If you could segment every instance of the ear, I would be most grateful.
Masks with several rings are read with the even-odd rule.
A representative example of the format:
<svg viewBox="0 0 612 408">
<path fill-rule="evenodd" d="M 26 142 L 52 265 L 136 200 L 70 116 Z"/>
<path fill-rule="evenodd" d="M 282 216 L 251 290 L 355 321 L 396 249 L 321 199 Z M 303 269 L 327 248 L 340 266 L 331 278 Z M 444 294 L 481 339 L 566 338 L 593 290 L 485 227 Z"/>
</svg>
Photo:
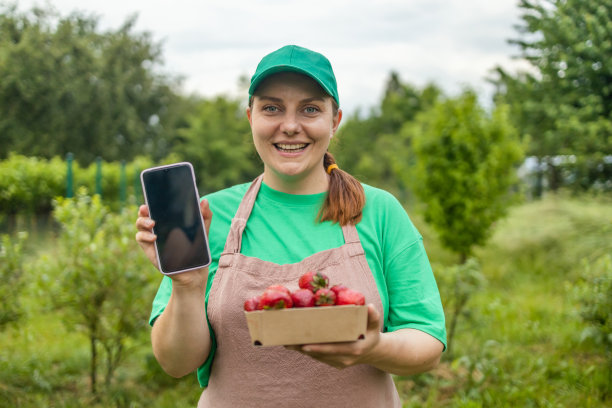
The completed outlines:
<svg viewBox="0 0 612 408">
<path fill-rule="evenodd" d="M 252 127 L 252 112 L 250 107 L 247 107 L 246 110 L 246 114 L 250 124 Z"/>
<path fill-rule="evenodd" d="M 338 109 L 338 111 L 335 117 L 333 118 L 332 123 L 332 131 L 331 136 L 333 137 L 338 129 L 339 126 L 342 119 L 343 113 L 341 109 Z"/>
</svg>

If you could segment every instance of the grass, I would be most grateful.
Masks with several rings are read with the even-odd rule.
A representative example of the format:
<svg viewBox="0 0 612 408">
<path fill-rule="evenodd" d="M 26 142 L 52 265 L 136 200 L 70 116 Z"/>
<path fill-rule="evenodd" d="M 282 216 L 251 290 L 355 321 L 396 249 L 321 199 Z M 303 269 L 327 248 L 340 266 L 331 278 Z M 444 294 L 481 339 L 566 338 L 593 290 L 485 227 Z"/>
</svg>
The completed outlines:
<svg viewBox="0 0 612 408">
<path fill-rule="evenodd" d="M 561 407 L 571 406 L 590 407 L 605 407 L 612 403 L 607 376 L 612 367 L 607 367 L 602 350 L 580 342 L 580 334 L 585 327 L 577 314 L 578 303 L 572 296 L 572 288 L 586 262 L 592 262 L 602 255 L 612 253 L 612 206 L 606 200 L 582 199 L 559 196 L 550 196 L 541 201 L 527 203 L 512 209 L 506 218 L 498 223 L 486 247 L 478 249 L 476 253 L 487 281 L 486 289 L 472 295 L 467 312 L 459 323 L 453 358 L 444 360 L 437 372 L 422 375 L 435 384 L 411 406 L 478 407 L 482 406 Z M 434 244 L 429 252 L 433 263 L 453 258 Z M 427 403 L 432 392 L 438 396 L 433 403 Z M 425 240 L 434 236 L 427 231 Z"/>
<path fill-rule="evenodd" d="M 505 219 L 498 222 L 487 245 L 475 251 L 486 279 L 486 287 L 472 295 L 458 325 L 452 355 L 445 355 L 439 367 L 431 373 L 395 379 L 406 407 L 583 407 L 602 408 L 612 405 L 612 393 L 609 380 L 610 370 L 602 349 L 579 340 L 584 326 L 577 313 L 579 305 L 571 292 L 583 266 L 612 251 L 612 202 L 599 198 L 574 198 L 560 195 L 514 207 Z M 163 374 L 151 355 L 147 332 L 134 342 L 129 356 L 118 373 L 116 383 L 96 399 L 89 394 L 88 371 L 89 358 L 87 340 L 81 334 L 68 332 L 61 322 L 61 315 L 47 307 L 43 291 L 31 287 L 22 297 L 28 313 L 20 325 L 0 331 L 0 406 L 23 407 L 45 406 L 54 407 L 90 406 L 97 407 L 160 407 L 195 406 L 200 392 L 194 374 L 177 381 Z M 441 247 L 435 238 L 435 233 L 414 214 L 413 219 L 422 232 L 435 273 L 444 273 L 444 267 L 456 263 L 456 257 Z M 52 236 L 43 236 L 27 255 L 32 259 L 53 248 Z"/>
</svg>

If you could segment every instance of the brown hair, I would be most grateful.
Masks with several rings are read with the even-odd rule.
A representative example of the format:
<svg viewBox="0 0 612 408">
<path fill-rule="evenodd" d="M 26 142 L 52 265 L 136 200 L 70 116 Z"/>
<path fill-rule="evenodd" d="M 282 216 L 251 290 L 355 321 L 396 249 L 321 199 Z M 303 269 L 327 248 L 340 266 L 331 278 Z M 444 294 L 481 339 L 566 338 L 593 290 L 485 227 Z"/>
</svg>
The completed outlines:
<svg viewBox="0 0 612 408">
<path fill-rule="evenodd" d="M 330 221 L 339 223 L 341 225 L 356 224 L 361 220 L 363 208 L 365 204 L 365 195 L 364 190 L 360 182 L 348 173 L 338 168 L 335 168 L 330 171 L 329 190 L 327 196 L 319 213 L 318 219 L 321 221 Z M 332 164 L 336 164 L 334 157 L 331 153 L 326 151 L 323 162 L 325 170 Z"/>
</svg>

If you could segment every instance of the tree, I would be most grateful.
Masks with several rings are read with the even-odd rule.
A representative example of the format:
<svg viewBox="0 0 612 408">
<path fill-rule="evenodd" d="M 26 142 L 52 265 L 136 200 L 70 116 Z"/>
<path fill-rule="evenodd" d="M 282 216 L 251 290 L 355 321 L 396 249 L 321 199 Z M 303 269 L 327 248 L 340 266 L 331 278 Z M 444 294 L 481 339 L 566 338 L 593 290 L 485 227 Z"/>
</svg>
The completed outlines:
<svg viewBox="0 0 612 408">
<path fill-rule="evenodd" d="M 189 116 L 185 127 L 179 130 L 173 149 L 180 159 L 190 161 L 194 167 L 201 193 L 206 193 L 218 190 L 234 184 L 251 181 L 263 170 L 253 144 L 249 124 L 244 107 L 237 101 L 221 96 L 208 100 L 204 99 L 199 102 L 193 115 Z"/>
<path fill-rule="evenodd" d="M 516 179 L 514 168 L 522 158 L 522 148 L 515 130 L 510 124 L 506 106 L 499 104 L 489 116 L 478 104 L 476 95 L 469 89 L 457 98 L 438 101 L 430 110 L 419 115 L 414 125 L 403 130 L 412 134 L 412 139 L 416 166 L 412 173 L 415 193 L 424 204 L 425 219 L 437 231 L 441 244 L 459 255 L 459 266 L 449 268 L 442 274 L 441 291 L 447 291 L 445 308 L 449 314 L 448 346 L 450 351 L 458 321 L 466 306 L 471 295 L 481 287 L 484 281 L 479 264 L 471 256 L 475 246 L 485 244 L 494 222 L 503 216 L 510 203 L 511 188 Z"/>
<path fill-rule="evenodd" d="M 134 240 L 133 217 L 137 209 L 133 207 L 118 213 L 112 213 L 102 204 L 99 196 L 90 197 L 84 189 L 80 189 L 74 199 L 59 199 L 54 210 L 54 217 L 61 227 L 53 257 L 40 257 L 40 267 L 43 271 L 43 283 L 46 291 L 50 292 L 53 305 L 64 312 L 63 321 L 69 329 L 81 332 L 88 336 L 91 356 L 90 377 L 91 390 L 95 395 L 98 391 L 98 380 L 99 357 L 105 357 L 105 383 L 107 387 L 111 384 L 115 370 L 125 356 L 129 339 L 138 336 L 146 326 L 150 299 L 156 288 L 155 275 L 150 264 Z"/>
<path fill-rule="evenodd" d="M 361 118 L 359 111 L 351 117 L 345 118 L 337 134 L 332 141 L 330 149 L 341 166 L 361 180 L 391 190 L 403 199 L 407 196 L 410 184 L 406 177 L 410 154 L 410 136 L 400 131 L 405 124 L 412 122 L 418 113 L 430 107 L 441 94 L 439 88 L 432 84 L 426 86 L 422 89 L 403 83 L 396 72 L 391 72 L 386 84 L 384 96 L 379 109 L 373 109 L 367 118 Z"/>
<path fill-rule="evenodd" d="M 175 113 L 171 107 L 177 97 L 172 90 L 179 81 L 154 71 L 161 60 L 161 47 L 152 41 L 149 33 L 134 33 L 135 17 L 128 18 L 118 30 L 100 33 L 97 18 L 75 13 L 63 18 L 50 9 L 34 9 L 29 13 L 18 13 L 15 6 L 0 6 L 0 116 L 0 158 L 6 157 L 9 151 L 48 158 L 58 155 L 64 157 L 67 151 L 72 151 L 80 162 L 88 163 L 101 156 L 108 160 L 130 159 L 136 155 L 146 154 L 158 157 L 166 155 L 164 140 L 171 131 Z"/>
<path fill-rule="evenodd" d="M 467 90 L 457 98 L 440 101 L 432 108 L 419 116 L 413 128 L 413 146 L 416 159 L 416 172 L 413 178 L 416 194 L 425 205 L 424 216 L 438 233 L 442 244 L 458 254 L 462 264 L 472 253 L 473 247 L 485 243 L 493 223 L 504 215 L 510 201 L 511 188 L 516 179 L 514 168 L 522 158 L 522 148 L 515 131 L 509 122 L 507 108 L 502 105 L 497 107 L 490 116 L 478 105 L 476 94 Z"/>
<path fill-rule="evenodd" d="M 496 67 L 496 78 L 492 81 L 498 86 L 498 98 L 510 105 L 512 118 L 521 133 L 530 139 L 528 154 L 536 156 L 547 163 L 548 167 L 557 171 L 552 172 L 549 181 L 552 188 L 560 187 L 562 178 L 552 156 L 573 155 L 576 159 L 576 184 L 585 189 L 597 182 L 608 182 L 612 176 L 612 164 L 605 161 L 603 156 L 612 154 L 612 48 L 612 0 L 521 0 L 522 24 L 517 27 L 520 38 L 509 41 L 520 48 L 520 56 L 530 64 L 529 69 L 513 75 L 500 67 Z"/>
</svg>

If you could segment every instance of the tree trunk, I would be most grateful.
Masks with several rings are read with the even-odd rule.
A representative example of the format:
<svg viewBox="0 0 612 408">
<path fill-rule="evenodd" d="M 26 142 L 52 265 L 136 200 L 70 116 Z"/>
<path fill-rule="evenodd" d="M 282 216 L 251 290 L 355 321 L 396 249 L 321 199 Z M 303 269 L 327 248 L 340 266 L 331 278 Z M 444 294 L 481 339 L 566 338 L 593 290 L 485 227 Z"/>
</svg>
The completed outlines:
<svg viewBox="0 0 612 408">
<path fill-rule="evenodd" d="M 97 393 L 96 387 L 97 375 L 97 359 L 96 340 L 93 336 L 90 338 L 91 352 L 91 364 L 90 371 L 91 391 L 93 395 Z"/>
<path fill-rule="evenodd" d="M 539 199 L 542 197 L 543 191 L 543 176 L 544 178 L 542 167 L 542 159 L 539 157 L 537 157 L 536 178 L 536 180 L 533 194 L 534 198 Z"/>
</svg>

